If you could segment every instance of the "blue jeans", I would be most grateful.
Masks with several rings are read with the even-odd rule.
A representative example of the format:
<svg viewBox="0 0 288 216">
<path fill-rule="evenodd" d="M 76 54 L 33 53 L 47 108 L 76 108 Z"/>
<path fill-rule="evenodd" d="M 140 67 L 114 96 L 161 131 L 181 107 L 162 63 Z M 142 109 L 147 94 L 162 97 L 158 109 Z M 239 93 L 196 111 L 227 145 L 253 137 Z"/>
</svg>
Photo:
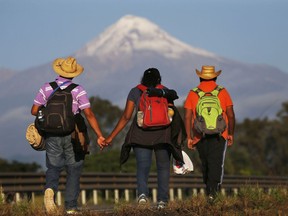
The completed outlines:
<svg viewBox="0 0 288 216">
<path fill-rule="evenodd" d="M 158 187 L 157 192 L 157 201 L 161 201 L 168 202 L 169 187 L 170 169 L 170 159 L 171 153 L 169 149 L 168 144 L 159 146 L 152 148 L 147 148 L 136 146 L 133 147 L 134 152 L 136 157 L 137 169 L 137 184 L 138 196 L 142 194 L 149 195 L 148 183 L 149 173 L 152 161 L 152 155 L 153 149 L 156 157 L 157 175 L 157 183 Z"/>
<path fill-rule="evenodd" d="M 51 188 L 56 193 L 58 189 L 59 179 L 61 171 L 65 168 L 67 173 L 66 183 L 65 198 L 65 205 L 66 209 L 77 208 L 77 200 L 79 195 L 80 189 L 80 177 L 82 172 L 84 157 L 80 160 L 76 158 L 71 141 L 71 135 L 61 137 L 49 136 L 45 139 L 46 147 L 46 164 L 47 168 L 46 175 L 46 183 L 45 188 Z"/>
</svg>

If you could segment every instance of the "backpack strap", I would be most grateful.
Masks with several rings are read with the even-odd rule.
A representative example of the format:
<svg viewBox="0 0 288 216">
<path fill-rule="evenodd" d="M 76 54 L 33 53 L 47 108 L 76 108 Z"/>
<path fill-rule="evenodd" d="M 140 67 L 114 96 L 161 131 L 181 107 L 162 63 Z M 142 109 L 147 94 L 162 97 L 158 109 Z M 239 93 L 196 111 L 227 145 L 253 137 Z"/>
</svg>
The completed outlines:
<svg viewBox="0 0 288 216">
<path fill-rule="evenodd" d="M 217 96 L 218 96 L 218 95 L 222 89 L 223 89 L 225 88 L 219 85 L 217 85 L 213 91 L 211 93 L 212 95 Z"/>
<path fill-rule="evenodd" d="M 58 88 L 59 87 L 55 81 L 53 82 L 48 83 L 50 84 L 50 85 L 53 89 L 54 90 Z"/>
<path fill-rule="evenodd" d="M 65 84 L 71 81 L 67 81 L 63 83 L 59 86 L 58 85 L 55 81 L 53 82 L 51 82 L 49 83 L 52 88 L 53 88 L 53 92 L 52 92 L 47 100 L 48 101 L 59 88 Z M 63 91 L 70 92 L 76 87 L 79 85 L 72 83 L 70 85 L 64 89 L 63 90 Z"/>
<path fill-rule="evenodd" d="M 146 86 L 142 84 L 138 84 L 136 87 L 143 92 L 144 92 L 148 89 L 147 88 Z"/>
<path fill-rule="evenodd" d="M 67 81 L 63 83 L 59 86 L 58 85 L 55 81 L 53 82 L 48 83 L 50 84 L 50 85 L 53 89 L 54 90 L 52 94 L 56 92 L 54 91 L 58 91 L 56 90 L 58 89 L 62 86 L 71 81 Z M 78 84 L 73 83 L 72 82 L 69 86 L 62 90 L 68 91 L 66 92 L 71 92 L 74 88 L 78 86 Z"/>
<path fill-rule="evenodd" d="M 79 85 L 74 83 L 73 84 L 72 82 L 69 86 L 64 89 L 63 90 L 63 91 L 70 92 Z"/>
<path fill-rule="evenodd" d="M 49 100 L 60 87 L 69 82 L 71 81 L 67 81 L 63 83 L 59 86 L 58 85 L 55 81 L 53 82 L 51 82 L 49 83 L 53 89 L 53 91 L 48 98 L 47 101 Z"/>
<path fill-rule="evenodd" d="M 195 89 L 194 87 L 191 91 L 195 92 L 200 98 L 203 97 L 206 93 L 210 93 L 209 92 L 205 92 L 199 88 L 197 86 Z M 224 89 L 224 87 L 219 85 L 217 85 L 214 89 L 214 90 L 210 92 L 212 95 L 217 96 L 219 96 L 217 95 L 221 92 L 220 91 Z"/>
<path fill-rule="evenodd" d="M 199 97 L 200 98 L 204 96 L 205 94 L 205 92 L 199 88 L 197 87 L 195 88 L 193 88 L 192 91 L 196 93 Z"/>
<path fill-rule="evenodd" d="M 157 84 L 155 88 L 162 89 L 167 88 L 161 84 Z"/>
<path fill-rule="evenodd" d="M 167 99 L 171 94 L 163 89 L 167 88 L 166 87 L 160 84 L 159 84 L 154 87 L 153 87 L 150 89 L 146 86 L 142 84 L 138 84 L 136 87 L 142 92 L 142 96 L 144 92 L 145 93 L 150 96 L 147 97 L 153 97 L 151 96 L 158 97 L 162 97 Z M 148 90 L 152 90 L 150 91 L 148 93 Z M 155 90 L 156 89 L 158 90 Z"/>
<path fill-rule="evenodd" d="M 137 84 L 139 85 L 135 86 L 143 92 L 147 90 L 148 88 L 148 87 L 142 84 Z M 163 89 L 166 88 L 166 87 L 160 84 L 158 84 L 158 86 L 157 84 L 155 88 L 159 89 Z"/>
</svg>

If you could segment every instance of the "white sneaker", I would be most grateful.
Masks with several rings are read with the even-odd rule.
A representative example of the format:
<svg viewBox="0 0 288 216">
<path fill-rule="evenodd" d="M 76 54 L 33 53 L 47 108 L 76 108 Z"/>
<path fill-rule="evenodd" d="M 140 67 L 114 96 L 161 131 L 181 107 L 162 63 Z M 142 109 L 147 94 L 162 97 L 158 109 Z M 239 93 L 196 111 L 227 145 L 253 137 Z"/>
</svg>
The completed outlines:
<svg viewBox="0 0 288 216">
<path fill-rule="evenodd" d="M 159 201 L 157 204 L 157 209 L 160 210 L 164 209 L 166 207 L 166 203 L 162 201 Z"/>
<path fill-rule="evenodd" d="M 141 194 L 138 199 L 138 203 L 139 205 L 143 205 L 147 204 L 148 201 L 146 195 L 145 194 Z"/>
<path fill-rule="evenodd" d="M 53 189 L 49 188 L 47 188 L 44 193 L 44 205 L 47 213 L 49 214 L 55 212 L 57 209 L 56 205 L 54 201 L 54 193 Z"/>
</svg>

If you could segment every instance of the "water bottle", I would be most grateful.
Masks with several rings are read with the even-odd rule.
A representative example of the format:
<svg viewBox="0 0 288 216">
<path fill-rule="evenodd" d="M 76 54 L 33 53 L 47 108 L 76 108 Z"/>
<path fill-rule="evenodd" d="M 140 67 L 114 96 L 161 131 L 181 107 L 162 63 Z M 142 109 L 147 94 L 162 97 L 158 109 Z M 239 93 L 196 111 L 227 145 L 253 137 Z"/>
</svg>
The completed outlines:
<svg viewBox="0 0 288 216">
<path fill-rule="evenodd" d="M 44 115 L 42 110 L 39 110 L 38 115 L 38 122 L 41 124 L 43 124 L 45 119 L 44 120 Z"/>
<path fill-rule="evenodd" d="M 139 127 L 143 127 L 143 119 L 144 115 L 143 111 L 138 111 L 137 114 L 137 123 Z"/>
<path fill-rule="evenodd" d="M 170 122 L 172 122 L 174 114 L 174 110 L 173 109 L 169 107 L 168 110 L 168 114 Z"/>
</svg>

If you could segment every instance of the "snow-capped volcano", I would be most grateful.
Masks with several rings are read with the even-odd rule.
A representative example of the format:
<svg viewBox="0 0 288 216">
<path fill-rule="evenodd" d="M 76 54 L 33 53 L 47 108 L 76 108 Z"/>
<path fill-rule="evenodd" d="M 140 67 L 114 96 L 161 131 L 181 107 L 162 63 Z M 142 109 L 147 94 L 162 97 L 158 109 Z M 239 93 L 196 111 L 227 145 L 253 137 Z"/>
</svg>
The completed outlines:
<svg viewBox="0 0 288 216">
<path fill-rule="evenodd" d="M 189 45 L 182 42 L 168 34 L 155 24 L 144 18 L 130 15 L 126 15 L 113 25 L 111 26 L 96 38 L 87 44 L 83 49 L 79 50 L 76 54 L 77 57 L 91 56 L 98 57 L 102 59 L 106 56 L 116 56 L 125 54 L 128 55 L 138 50 L 143 51 L 143 50 L 156 52 L 168 58 L 179 58 L 188 53 L 192 53 L 208 57 L 216 57 L 216 55 L 202 49 L 192 47 Z"/>
</svg>

